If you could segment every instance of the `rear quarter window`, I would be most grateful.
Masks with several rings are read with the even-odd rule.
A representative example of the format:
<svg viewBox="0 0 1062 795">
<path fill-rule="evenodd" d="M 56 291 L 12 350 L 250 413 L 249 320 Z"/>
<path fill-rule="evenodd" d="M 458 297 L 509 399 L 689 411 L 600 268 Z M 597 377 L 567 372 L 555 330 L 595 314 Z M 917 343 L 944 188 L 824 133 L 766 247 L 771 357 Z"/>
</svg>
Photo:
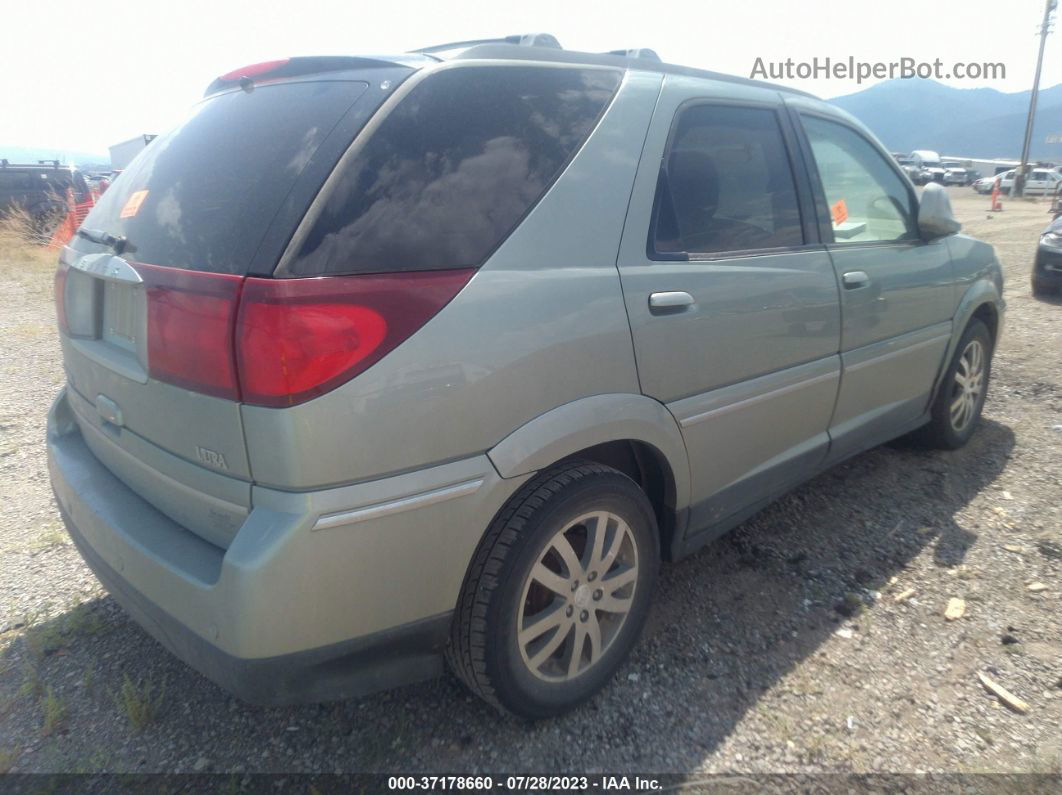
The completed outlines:
<svg viewBox="0 0 1062 795">
<path fill-rule="evenodd" d="M 290 276 L 429 270 L 477 266 L 502 242 L 551 185 L 591 131 L 619 87 L 622 71 L 563 67 L 473 66 L 445 69 L 424 79 L 403 98 L 326 186 L 320 213 L 303 238 L 293 243 L 294 256 L 277 273 Z"/>
</svg>

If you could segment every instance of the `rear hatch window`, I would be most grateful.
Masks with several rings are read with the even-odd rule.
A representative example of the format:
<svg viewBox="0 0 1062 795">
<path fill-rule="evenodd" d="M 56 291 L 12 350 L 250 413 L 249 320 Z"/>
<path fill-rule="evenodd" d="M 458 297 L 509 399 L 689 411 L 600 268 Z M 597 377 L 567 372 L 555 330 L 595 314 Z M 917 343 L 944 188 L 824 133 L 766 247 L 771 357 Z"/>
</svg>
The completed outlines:
<svg viewBox="0 0 1062 795">
<path fill-rule="evenodd" d="M 346 80 L 268 83 L 246 91 L 237 89 L 203 100 L 175 130 L 148 145 L 103 196 L 85 221 L 85 227 L 128 239 L 130 245 L 122 255 L 131 262 L 227 274 L 247 274 L 255 250 L 291 188 L 326 137 L 367 88 L 368 82 Z M 99 250 L 83 239 L 73 246 L 86 251 Z"/>
</svg>

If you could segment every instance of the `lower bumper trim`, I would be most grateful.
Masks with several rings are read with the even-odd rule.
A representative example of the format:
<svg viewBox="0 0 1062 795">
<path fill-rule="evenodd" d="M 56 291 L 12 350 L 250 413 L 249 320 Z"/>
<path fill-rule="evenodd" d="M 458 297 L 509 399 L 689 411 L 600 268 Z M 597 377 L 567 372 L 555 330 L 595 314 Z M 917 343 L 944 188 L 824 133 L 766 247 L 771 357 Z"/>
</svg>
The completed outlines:
<svg viewBox="0 0 1062 795">
<path fill-rule="evenodd" d="M 452 613 L 448 612 L 380 632 L 325 646 L 270 658 L 248 659 L 234 657 L 214 646 L 173 618 L 131 586 L 88 544 L 66 513 L 61 511 L 71 537 L 86 562 L 115 600 L 147 631 L 166 648 L 197 671 L 243 700 L 253 704 L 275 706 L 352 698 L 432 678 L 442 673 L 444 667 L 443 652 L 448 639 Z"/>
</svg>

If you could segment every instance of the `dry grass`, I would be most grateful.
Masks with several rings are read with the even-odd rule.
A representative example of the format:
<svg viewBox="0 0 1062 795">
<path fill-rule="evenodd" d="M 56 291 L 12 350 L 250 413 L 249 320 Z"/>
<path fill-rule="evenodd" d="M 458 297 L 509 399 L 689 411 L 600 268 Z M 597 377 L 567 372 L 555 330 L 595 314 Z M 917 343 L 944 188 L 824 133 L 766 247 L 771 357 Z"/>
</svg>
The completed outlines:
<svg viewBox="0 0 1062 795">
<path fill-rule="evenodd" d="M 15 208 L 0 216 L 0 278 L 15 279 L 27 286 L 38 287 L 42 284 L 42 277 L 53 272 L 57 261 L 57 252 L 48 246 L 51 237 L 38 231 L 29 214 L 21 208 Z"/>
<path fill-rule="evenodd" d="M 115 697 L 115 701 L 119 707 L 126 715 L 132 729 L 136 732 L 141 732 L 154 721 L 161 708 L 165 691 L 165 686 L 159 687 L 149 679 L 144 680 L 138 685 L 131 680 L 128 675 L 124 675 L 122 687 Z"/>
<path fill-rule="evenodd" d="M 56 695 L 51 687 L 47 687 L 41 706 L 43 718 L 41 734 L 46 737 L 56 732 L 64 723 L 68 714 L 68 709 L 64 700 Z"/>
</svg>

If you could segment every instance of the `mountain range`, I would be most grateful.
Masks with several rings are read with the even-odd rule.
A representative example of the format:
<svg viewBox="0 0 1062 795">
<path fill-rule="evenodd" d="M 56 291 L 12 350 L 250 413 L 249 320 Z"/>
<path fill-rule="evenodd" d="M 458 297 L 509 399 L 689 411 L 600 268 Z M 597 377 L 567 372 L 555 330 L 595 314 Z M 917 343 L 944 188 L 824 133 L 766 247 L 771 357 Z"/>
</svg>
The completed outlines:
<svg viewBox="0 0 1062 795">
<path fill-rule="evenodd" d="M 962 89 L 943 85 L 932 80 L 913 78 L 882 82 L 856 93 L 828 100 L 854 115 L 871 129 L 891 151 L 906 153 L 916 149 L 929 149 L 945 155 L 972 158 L 1020 159 L 1030 96 L 1030 91 L 1005 93 L 989 88 Z M 1062 162 L 1062 84 L 1040 90 L 1030 153 L 1030 158 Z M 1053 138 L 1059 143 L 1047 143 Z"/>
</svg>

